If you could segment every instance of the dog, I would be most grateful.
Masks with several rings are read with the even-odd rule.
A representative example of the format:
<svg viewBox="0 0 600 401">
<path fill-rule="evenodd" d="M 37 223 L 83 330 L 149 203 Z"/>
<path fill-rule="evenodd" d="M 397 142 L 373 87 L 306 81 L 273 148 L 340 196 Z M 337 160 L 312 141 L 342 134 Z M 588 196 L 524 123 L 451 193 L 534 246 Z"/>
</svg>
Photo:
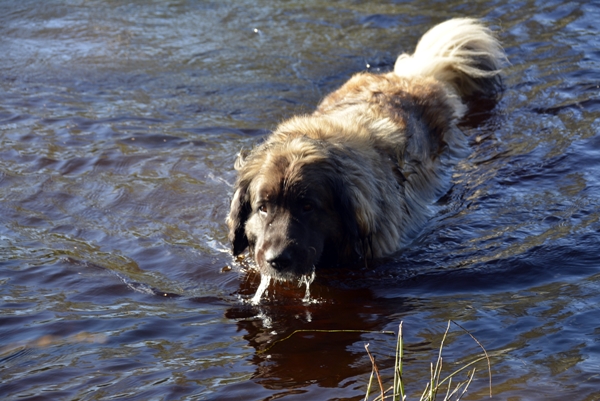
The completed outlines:
<svg viewBox="0 0 600 401">
<path fill-rule="evenodd" d="M 466 100 L 477 97 L 496 97 L 502 88 L 501 69 L 506 59 L 503 49 L 491 30 L 475 19 L 459 18 L 444 22 L 432 28 L 421 38 L 413 55 L 403 54 L 397 58 L 392 72 L 377 74 L 366 72 L 356 74 L 338 89 L 324 98 L 312 114 L 296 116 L 282 123 L 259 145 L 250 151 L 239 155 L 235 163 L 238 173 L 227 222 L 234 257 L 248 249 L 261 275 L 281 281 L 297 280 L 311 275 L 322 266 L 344 264 L 391 255 L 406 246 L 428 219 L 429 205 L 447 190 L 448 175 L 455 163 L 468 153 L 465 135 L 457 128 L 457 122 L 467 113 Z"/>
</svg>

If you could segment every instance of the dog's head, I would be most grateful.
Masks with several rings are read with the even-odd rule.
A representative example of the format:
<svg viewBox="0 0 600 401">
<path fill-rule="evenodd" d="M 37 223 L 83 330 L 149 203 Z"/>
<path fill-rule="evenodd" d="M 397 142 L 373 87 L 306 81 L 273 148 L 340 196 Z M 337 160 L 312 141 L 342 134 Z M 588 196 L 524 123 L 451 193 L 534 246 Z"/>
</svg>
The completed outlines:
<svg viewBox="0 0 600 401">
<path fill-rule="evenodd" d="M 261 273 L 279 280 L 292 280 L 311 273 L 318 265 L 331 264 L 361 256 L 363 245 L 355 215 L 354 206 L 335 157 L 322 142 L 302 136 L 278 142 L 268 142 L 257 148 L 245 158 L 241 157 L 236 164 L 239 174 L 228 218 L 229 238 L 233 245 L 233 254 L 238 255 L 248 247 Z"/>
</svg>

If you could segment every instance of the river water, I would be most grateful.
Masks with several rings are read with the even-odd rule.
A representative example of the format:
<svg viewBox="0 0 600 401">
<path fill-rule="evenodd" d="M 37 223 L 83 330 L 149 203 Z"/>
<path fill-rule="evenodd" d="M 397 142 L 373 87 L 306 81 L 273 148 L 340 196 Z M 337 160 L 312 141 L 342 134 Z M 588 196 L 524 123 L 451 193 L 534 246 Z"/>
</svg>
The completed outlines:
<svg viewBox="0 0 600 401">
<path fill-rule="evenodd" d="M 372 367 L 364 344 L 376 358 L 386 387 L 391 383 L 396 337 L 380 331 L 396 331 L 402 321 L 405 344 L 404 384 L 411 400 L 422 393 L 448 321 L 454 320 L 477 338 L 490 356 L 494 400 L 600 400 L 600 17 L 600 3 L 593 1 L 320 1 L 81 1 L 1 1 L 0 7 L 0 397 L 4 400 L 363 400 Z M 249 303 L 261 280 L 248 263 L 231 258 L 224 221 L 235 177 L 232 164 L 239 149 L 252 147 L 281 120 L 312 110 L 322 97 L 358 71 L 389 71 L 398 53 L 412 50 L 419 37 L 432 25 L 460 15 L 483 18 L 497 31 L 511 62 L 504 76 L 505 89 L 499 104 L 477 106 L 462 124 L 473 152 L 455 168 L 451 191 L 433 207 L 434 216 L 408 250 L 361 268 L 337 268 L 318 274 L 310 289 L 312 302 L 301 302 L 306 289 L 290 285 L 274 286 L 257 306 Z M 452 324 L 444 352 L 444 372 L 449 372 L 481 356 L 481 347 L 457 326 Z M 487 365 L 481 362 L 465 399 L 489 398 Z"/>
</svg>

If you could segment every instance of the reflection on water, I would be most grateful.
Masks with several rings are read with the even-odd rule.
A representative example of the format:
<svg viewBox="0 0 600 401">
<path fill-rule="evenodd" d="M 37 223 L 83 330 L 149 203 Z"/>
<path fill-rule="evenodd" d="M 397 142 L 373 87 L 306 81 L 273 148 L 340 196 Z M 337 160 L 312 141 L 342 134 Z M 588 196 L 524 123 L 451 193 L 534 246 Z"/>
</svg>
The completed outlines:
<svg viewBox="0 0 600 401">
<path fill-rule="evenodd" d="M 406 347 L 405 374 L 410 396 L 421 392 L 448 320 L 452 319 L 471 331 L 491 354 L 495 399 L 597 399 L 600 393 L 600 314 L 599 199 L 600 195 L 600 63 L 599 6 L 592 2 L 473 1 L 375 2 L 186 2 L 182 1 L 94 2 L 3 1 L 0 16 L 0 225 L 0 393 L 7 399 L 256 399 L 363 399 L 371 368 L 364 344 L 374 353 L 385 379 L 391 377 L 396 337 L 383 334 L 403 321 Z M 392 257 L 357 268 L 341 267 L 321 272 L 303 284 L 265 282 L 249 266 L 231 258 L 224 221 L 234 180 L 233 161 L 240 150 L 249 148 L 286 116 L 311 111 L 321 98 L 357 71 L 390 69 L 397 53 L 411 50 L 422 33 L 437 22 L 464 15 L 483 17 L 497 30 L 512 63 L 506 72 L 504 96 L 496 106 L 475 103 L 463 126 L 473 151 L 454 171 L 452 189 L 434 206 L 434 217 L 410 248 Z M 449 369 L 477 358 L 481 349 L 459 331 L 450 331 L 444 360 Z M 478 372 L 466 398 L 487 398 L 487 376 Z M 334 334 L 320 330 L 357 330 Z"/>
</svg>

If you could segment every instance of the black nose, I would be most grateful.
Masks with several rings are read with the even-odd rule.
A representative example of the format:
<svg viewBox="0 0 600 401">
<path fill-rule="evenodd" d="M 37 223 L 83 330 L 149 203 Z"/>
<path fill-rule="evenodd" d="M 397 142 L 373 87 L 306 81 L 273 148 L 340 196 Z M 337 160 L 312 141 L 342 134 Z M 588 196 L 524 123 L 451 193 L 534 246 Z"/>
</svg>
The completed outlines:
<svg viewBox="0 0 600 401">
<path fill-rule="evenodd" d="M 267 257 L 266 262 L 272 267 L 277 270 L 284 270 L 288 268 L 292 265 L 292 256 L 290 252 L 285 250 L 276 255 Z"/>
</svg>

